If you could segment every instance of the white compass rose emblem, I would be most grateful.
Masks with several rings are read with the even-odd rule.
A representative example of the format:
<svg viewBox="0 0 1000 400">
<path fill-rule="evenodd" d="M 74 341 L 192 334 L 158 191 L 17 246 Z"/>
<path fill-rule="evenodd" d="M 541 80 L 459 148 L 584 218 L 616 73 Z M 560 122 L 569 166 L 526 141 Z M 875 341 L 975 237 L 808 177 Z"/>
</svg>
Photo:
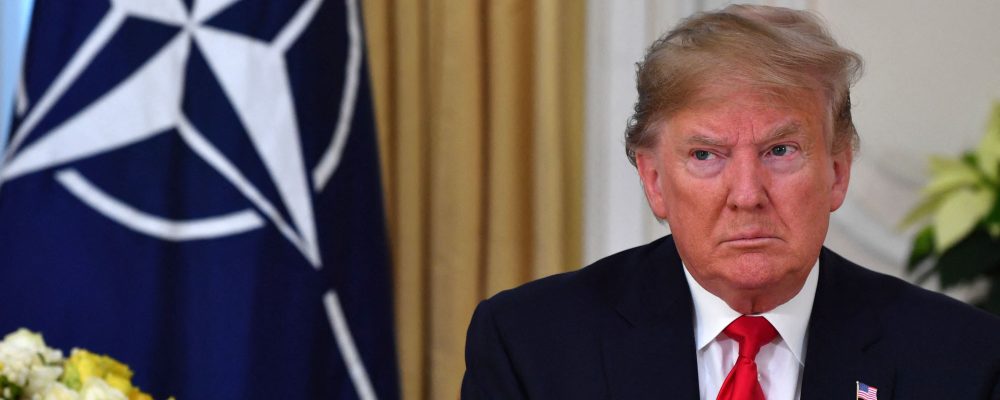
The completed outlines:
<svg viewBox="0 0 1000 400">
<path fill-rule="evenodd" d="M 232 185 L 256 208 L 203 218 L 175 220 L 144 212 L 103 191 L 76 169 L 64 167 L 55 172 L 56 180 L 78 199 L 106 217 L 133 230 L 164 240 L 180 241 L 221 237 L 257 229 L 270 222 L 317 269 L 322 266 L 314 220 L 312 193 L 322 191 L 337 166 L 349 132 L 361 66 L 360 26 L 354 1 L 347 1 L 349 46 L 339 117 L 330 143 L 316 167 L 308 170 L 304 163 L 295 108 L 284 56 L 313 19 L 323 0 L 306 0 L 270 42 L 204 24 L 209 19 L 233 5 L 237 0 L 198 0 L 189 12 L 182 0 L 112 0 L 110 9 L 26 115 L 12 137 L 0 169 L 0 183 L 29 174 L 118 149 L 175 129 L 186 145 Z M 184 67 L 196 43 L 235 111 L 288 212 L 287 217 L 217 148 L 189 121 L 182 110 Z M 177 35 L 125 79 L 64 122 L 43 133 L 33 131 L 130 17 L 147 20 L 179 28 Z M 21 91 L 18 97 L 18 112 L 25 112 L 28 100 Z M 28 134 L 39 138 L 25 145 Z"/>
</svg>

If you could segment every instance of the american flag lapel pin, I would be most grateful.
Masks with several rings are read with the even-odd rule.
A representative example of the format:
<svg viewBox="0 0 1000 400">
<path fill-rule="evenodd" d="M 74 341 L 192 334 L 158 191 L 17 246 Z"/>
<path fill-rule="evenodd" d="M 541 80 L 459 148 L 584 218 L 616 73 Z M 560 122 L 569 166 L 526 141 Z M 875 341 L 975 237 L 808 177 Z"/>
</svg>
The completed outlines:
<svg viewBox="0 0 1000 400">
<path fill-rule="evenodd" d="M 877 388 L 868 385 L 859 381 L 856 381 L 856 399 L 861 400 L 877 400 Z"/>
</svg>

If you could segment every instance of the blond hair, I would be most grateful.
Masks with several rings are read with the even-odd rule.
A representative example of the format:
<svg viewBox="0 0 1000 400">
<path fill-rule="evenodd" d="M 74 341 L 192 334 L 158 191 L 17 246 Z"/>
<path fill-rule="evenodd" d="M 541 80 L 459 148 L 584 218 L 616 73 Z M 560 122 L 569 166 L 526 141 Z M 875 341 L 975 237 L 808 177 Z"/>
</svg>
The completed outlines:
<svg viewBox="0 0 1000 400">
<path fill-rule="evenodd" d="M 674 29 L 654 42 L 647 51 L 643 61 L 637 64 L 637 88 L 639 96 L 625 132 L 626 154 L 634 166 L 636 149 L 648 148 L 655 144 L 658 124 L 695 100 L 709 84 L 722 82 L 748 84 L 776 94 L 786 94 L 799 90 L 823 90 L 833 119 L 833 153 L 849 148 L 856 151 L 859 140 L 852 120 L 849 89 L 862 73 L 862 59 L 856 53 L 838 45 L 819 18 L 808 12 L 766 6 L 732 5 L 719 11 L 697 14 L 683 21 Z"/>
</svg>

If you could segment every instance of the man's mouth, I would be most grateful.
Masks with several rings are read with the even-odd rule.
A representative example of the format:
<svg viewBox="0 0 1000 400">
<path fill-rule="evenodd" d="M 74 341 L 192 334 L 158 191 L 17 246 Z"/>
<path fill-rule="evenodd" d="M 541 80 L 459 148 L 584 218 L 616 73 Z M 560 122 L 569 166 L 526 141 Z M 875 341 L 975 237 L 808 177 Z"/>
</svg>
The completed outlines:
<svg viewBox="0 0 1000 400">
<path fill-rule="evenodd" d="M 761 232 L 754 232 L 750 233 L 743 233 L 730 236 L 724 239 L 722 243 L 727 245 L 739 247 L 758 247 L 770 244 L 779 239 L 773 235 Z"/>
</svg>

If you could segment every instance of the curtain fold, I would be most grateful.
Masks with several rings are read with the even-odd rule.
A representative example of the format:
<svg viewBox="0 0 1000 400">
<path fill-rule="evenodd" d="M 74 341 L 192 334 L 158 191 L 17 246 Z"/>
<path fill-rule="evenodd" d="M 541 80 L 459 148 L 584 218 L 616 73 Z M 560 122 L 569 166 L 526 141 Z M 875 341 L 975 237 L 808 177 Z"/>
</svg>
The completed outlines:
<svg viewBox="0 0 1000 400">
<path fill-rule="evenodd" d="M 394 266 L 397 333 L 403 393 L 406 400 L 456 398 L 464 369 L 465 332 L 473 310 L 481 299 L 534 278 L 578 268 L 580 260 L 582 183 L 584 2 L 567 0 L 364 0 L 370 66 L 379 130 L 388 223 Z"/>
</svg>

